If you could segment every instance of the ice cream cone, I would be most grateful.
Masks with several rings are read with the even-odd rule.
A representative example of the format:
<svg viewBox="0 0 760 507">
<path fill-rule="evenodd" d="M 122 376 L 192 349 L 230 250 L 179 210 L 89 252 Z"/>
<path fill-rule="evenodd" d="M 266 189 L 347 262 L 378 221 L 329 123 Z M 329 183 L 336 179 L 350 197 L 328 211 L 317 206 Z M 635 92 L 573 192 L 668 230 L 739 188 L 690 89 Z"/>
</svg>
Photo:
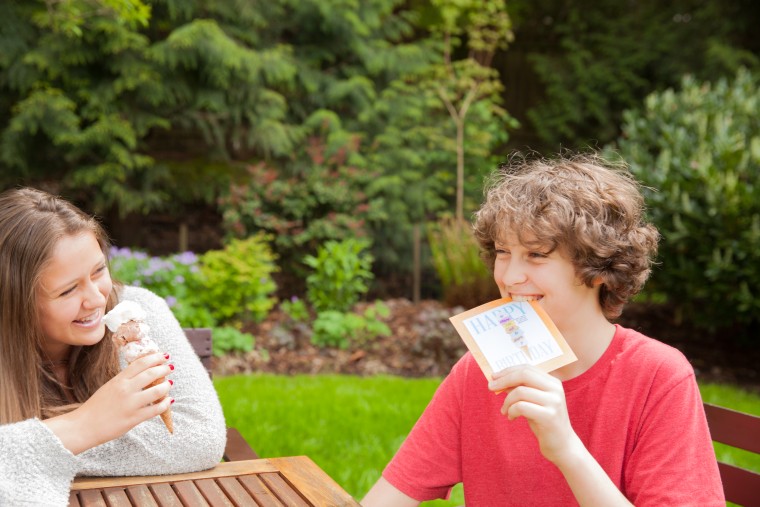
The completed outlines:
<svg viewBox="0 0 760 507">
<path fill-rule="evenodd" d="M 159 352 L 158 345 L 149 337 L 149 327 L 144 323 L 145 313 L 138 304 L 130 301 L 125 301 L 117 305 L 104 318 L 106 324 L 113 334 L 113 339 L 118 346 L 121 354 L 125 361 L 129 364 L 144 356 L 152 353 Z M 169 431 L 173 435 L 173 421 L 171 407 L 159 415 Z M 143 389 L 145 389 L 158 385 L 166 381 L 166 376 L 152 382 Z"/>
<path fill-rule="evenodd" d="M 171 408 L 169 408 L 161 413 L 160 416 L 162 420 L 169 432 L 169 433 L 173 434 L 173 423 L 172 412 Z M 146 386 L 145 389 L 158 385 L 166 381 L 166 377 L 161 377 L 163 378 L 157 379 Z"/>
</svg>

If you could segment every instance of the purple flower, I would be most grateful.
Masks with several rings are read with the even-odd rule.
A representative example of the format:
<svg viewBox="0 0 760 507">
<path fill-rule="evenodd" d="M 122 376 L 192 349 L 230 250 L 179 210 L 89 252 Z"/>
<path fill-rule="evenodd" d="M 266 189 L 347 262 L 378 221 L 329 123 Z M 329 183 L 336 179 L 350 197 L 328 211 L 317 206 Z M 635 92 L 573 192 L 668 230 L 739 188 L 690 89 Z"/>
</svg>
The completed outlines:
<svg viewBox="0 0 760 507">
<path fill-rule="evenodd" d="M 167 304 L 170 308 L 174 306 L 177 302 L 177 301 L 176 297 L 172 296 L 167 296 L 164 298 Z"/>
<path fill-rule="evenodd" d="M 175 259 L 180 263 L 186 265 L 192 265 L 196 263 L 198 259 L 196 254 L 191 251 L 185 251 L 175 256 Z"/>
</svg>

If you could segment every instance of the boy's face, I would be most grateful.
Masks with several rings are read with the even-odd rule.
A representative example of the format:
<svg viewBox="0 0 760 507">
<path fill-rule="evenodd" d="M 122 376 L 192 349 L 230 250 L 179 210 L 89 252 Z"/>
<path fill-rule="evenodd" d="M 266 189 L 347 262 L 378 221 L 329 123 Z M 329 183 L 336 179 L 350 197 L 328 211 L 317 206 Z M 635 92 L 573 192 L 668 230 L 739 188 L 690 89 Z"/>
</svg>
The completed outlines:
<svg viewBox="0 0 760 507">
<path fill-rule="evenodd" d="M 598 296 L 599 287 L 589 288 L 578 279 L 572 262 L 557 249 L 551 253 L 537 249 L 529 248 L 520 243 L 515 234 L 510 234 L 503 241 L 497 241 L 495 245 L 496 253 L 494 268 L 494 278 L 502 297 L 508 297 L 518 301 L 526 301 L 537 300 L 557 326 L 562 331 L 582 322 L 588 315 L 590 311 L 601 311 Z"/>
</svg>

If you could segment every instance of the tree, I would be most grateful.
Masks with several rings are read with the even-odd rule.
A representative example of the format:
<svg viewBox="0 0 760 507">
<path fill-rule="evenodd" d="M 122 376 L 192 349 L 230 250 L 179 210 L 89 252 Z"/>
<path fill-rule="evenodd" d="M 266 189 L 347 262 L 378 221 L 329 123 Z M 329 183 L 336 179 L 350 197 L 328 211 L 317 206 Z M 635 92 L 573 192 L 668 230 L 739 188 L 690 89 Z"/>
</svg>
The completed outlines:
<svg viewBox="0 0 760 507">
<path fill-rule="evenodd" d="M 440 15 L 440 21 L 432 26 L 433 35 L 442 38 L 442 61 L 431 69 L 429 85 L 433 86 L 456 127 L 456 198 L 455 215 L 458 220 L 464 220 L 465 130 L 467 117 L 473 104 L 480 102 L 493 111 L 495 117 L 506 118 L 506 113 L 498 105 L 502 88 L 497 71 L 491 67 L 494 55 L 498 49 L 506 49 L 507 43 L 512 40 L 511 22 L 503 1 L 483 0 L 472 0 L 465 2 L 457 0 L 432 0 Z M 467 44 L 467 57 L 460 60 L 454 61 L 454 52 L 463 44 Z"/>
</svg>

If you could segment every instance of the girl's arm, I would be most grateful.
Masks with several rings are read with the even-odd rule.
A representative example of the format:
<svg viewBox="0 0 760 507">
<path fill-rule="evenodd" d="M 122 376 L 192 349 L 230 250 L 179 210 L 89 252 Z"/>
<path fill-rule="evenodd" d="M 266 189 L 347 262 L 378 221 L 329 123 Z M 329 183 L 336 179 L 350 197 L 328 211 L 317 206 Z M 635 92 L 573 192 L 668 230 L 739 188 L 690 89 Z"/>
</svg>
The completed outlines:
<svg viewBox="0 0 760 507">
<path fill-rule="evenodd" d="M 226 427 L 220 403 L 209 376 L 173 314 L 163 299 L 144 289 L 132 287 L 124 287 L 119 300 L 134 300 L 148 312 L 146 322 L 150 328 L 149 334 L 162 351 L 170 355 L 169 361 L 175 368 L 168 377 L 174 381 L 169 396 L 176 401 L 171 406 L 175 433 L 169 433 L 159 417 L 154 417 L 136 426 L 124 435 L 80 454 L 80 475 L 146 475 L 190 472 L 213 467 L 221 460 L 226 440 Z"/>
</svg>

